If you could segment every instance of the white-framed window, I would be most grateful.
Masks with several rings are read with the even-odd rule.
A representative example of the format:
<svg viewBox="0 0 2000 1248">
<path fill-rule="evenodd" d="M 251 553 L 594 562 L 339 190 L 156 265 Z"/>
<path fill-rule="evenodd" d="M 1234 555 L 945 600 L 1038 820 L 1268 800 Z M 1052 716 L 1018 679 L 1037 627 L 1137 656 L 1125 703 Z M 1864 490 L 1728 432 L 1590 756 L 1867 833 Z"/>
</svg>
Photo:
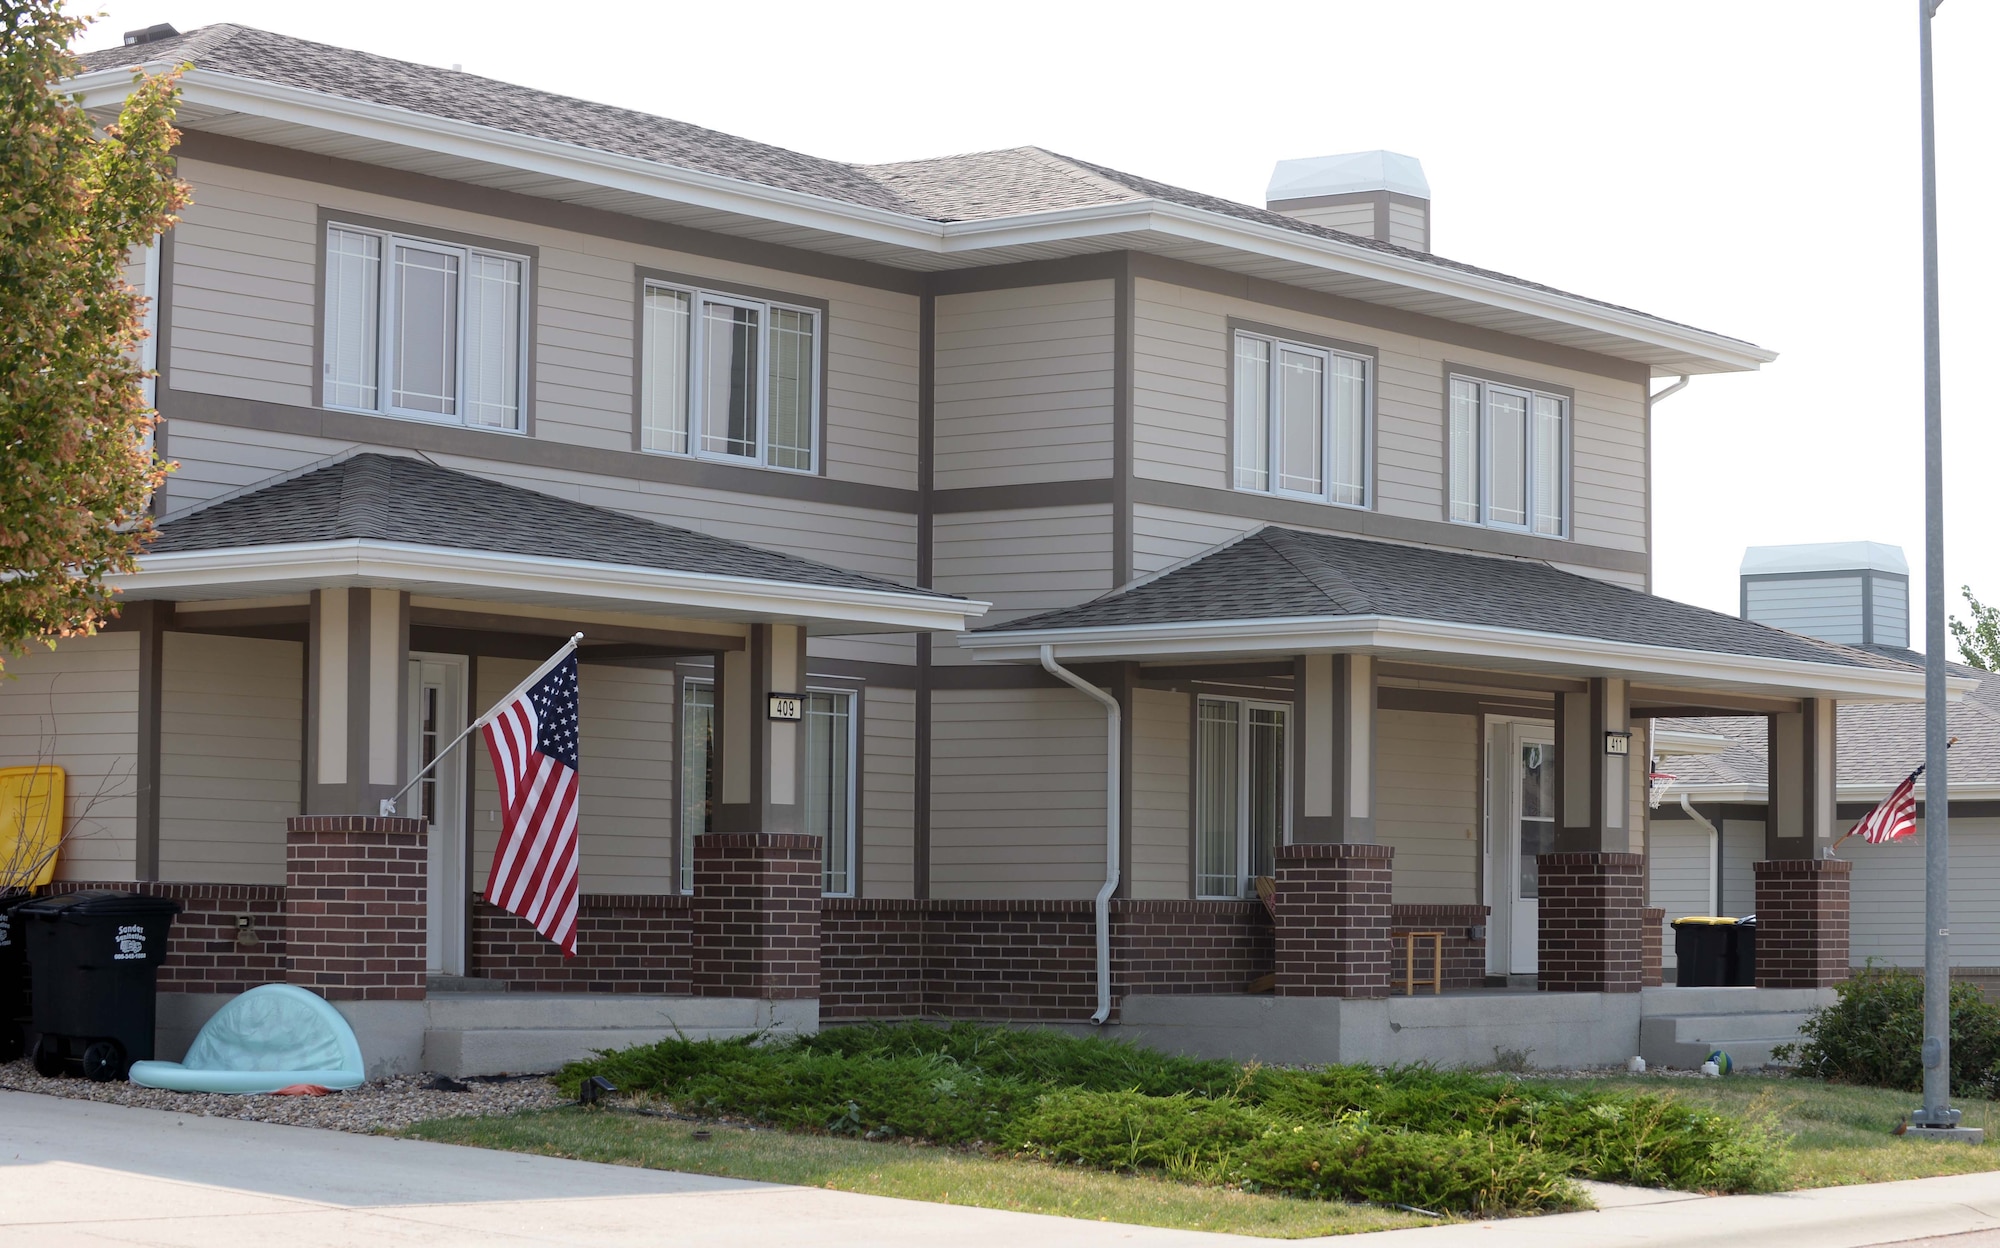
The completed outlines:
<svg viewBox="0 0 2000 1248">
<path fill-rule="evenodd" d="M 820 399 L 820 313 L 814 309 L 648 280 L 642 288 L 640 446 L 646 451 L 755 464 L 788 471 L 816 472 L 818 415 Z"/>
<path fill-rule="evenodd" d="M 526 387 L 528 258 L 520 255 L 334 222 L 326 232 L 322 400 L 325 406 L 517 432 L 522 430 Z"/>
<path fill-rule="evenodd" d="M 805 791 L 801 810 L 804 831 L 822 837 L 823 891 L 827 896 L 851 896 L 855 894 L 854 861 L 856 770 L 856 740 L 855 693 L 847 690 L 808 689 L 804 705 Z"/>
<path fill-rule="evenodd" d="M 1198 699 L 1196 713 L 1196 892 L 1201 898 L 1240 898 L 1250 896 L 1255 878 L 1274 874 L 1275 848 L 1288 839 L 1290 811 L 1289 744 L 1290 704 L 1206 696 Z"/>
<path fill-rule="evenodd" d="M 1239 329 L 1234 336 L 1233 448 L 1235 489 L 1359 507 L 1369 506 L 1370 360 L 1366 357 Z"/>
<path fill-rule="evenodd" d="M 1568 399 L 1524 387 L 1453 375 L 1449 385 L 1449 515 L 1453 521 L 1565 538 L 1569 523 L 1568 471 L 1570 444 Z"/>
<path fill-rule="evenodd" d="M 678 791 L 680 830 L 678 853 L 680 891 L 686 895 L 694 892 L 694 839 L 709 830 L 717 781 L 715 770 L 715 696 L 713 680 L 689 679 L 682 681 L 679 722 L 680 738 L 680 771 Z"/>
</svg>

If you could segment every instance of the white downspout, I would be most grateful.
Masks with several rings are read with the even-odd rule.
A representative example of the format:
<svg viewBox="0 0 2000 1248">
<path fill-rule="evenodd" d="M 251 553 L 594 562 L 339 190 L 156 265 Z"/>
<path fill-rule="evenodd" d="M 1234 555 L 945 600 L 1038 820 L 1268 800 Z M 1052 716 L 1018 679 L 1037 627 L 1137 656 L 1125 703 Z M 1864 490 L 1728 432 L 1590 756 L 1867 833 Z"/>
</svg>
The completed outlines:
<svg viewBox="0 0 2000 1248">
<path fill-rule="evenodd" d="M 1709 839 L 1709 913 L 1716 916 L 1720 911 L 1719 884 L 1720 880 L 1719 835 L 1717 828 L 1695 809 L 1687 792 L 1683 791 L 1679 796 L 1679 803 L 1688 816 L 1707 830 Z"/>
<path fill-rule="evenodd" d="M 1121 708 L 1115 698 L 1056 663 L 1052 644 L 1040 646 L 1040 662 L 1045 671 L 1101 703 L 1106 709 L 1107 737 L 1106 795 L 1106 878 L 1095 898 L 1098 1008 L 1089 1021 L 1094 1025 L 1104 1025 L 1111 1010 L 1111 943 L 1109 901 L 1119 882 L 1121 806 L 1120 781 L 1121 731 Z"/>
</svg>

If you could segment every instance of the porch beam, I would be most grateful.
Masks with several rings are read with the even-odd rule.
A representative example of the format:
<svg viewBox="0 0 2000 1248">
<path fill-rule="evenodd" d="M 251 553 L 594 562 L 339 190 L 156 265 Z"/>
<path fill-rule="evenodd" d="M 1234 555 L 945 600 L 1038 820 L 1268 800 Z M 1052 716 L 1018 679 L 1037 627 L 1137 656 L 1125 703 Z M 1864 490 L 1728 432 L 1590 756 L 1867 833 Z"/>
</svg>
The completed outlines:
<svg viewBox="0 0 2000 1248">
<path fill-rule="evenodd" d="M 1486 689 L 1527 691 L 1540 693 L 1585 692 L 1589 686 L 1586 679 L 1509 672 L 1480 668 L 1452 667 L 1382 660 L 1378 662 L 1378 678 L 1383 683 L 1414 682 L 1461 687 L 1472 690 Z"/>
<path fill-rule="evenodd" d="M 1375 763 L 1376 715 L 1378 695 L 1376 665 L 1372 656 L 1352 654 L 1306 655 L 1296 659 L 1294 697 L 1298 744 L 1291 753 L 1301 778 L 1294 842 L 1367 844 L 1375 841 L 1376 789 Z"/>
<path fill-rule="evenodd" d="M 1565 693 L 1556 698 L 1557 774 L 1556 853 L 1631 852 L 1632 832 L 1628 826 L 1633 755 L 1612 753 L 1613 735 L 1631 733 L 1627 682 L 1617 678 L 1592 678 L 1585 693 Z"/>
<path fill-rule="evenodd" d="M 497 612 L 465 611 L 413 605 L 409 617 L 414 626 L 556 638 L 562 641 L 581 629 L 587 642 L 616 642 L 671 647 L 694 655 L 745 649 L 748 643 L 745 634 L 582 622 L 556 617 L 520 616 Z"/>
<path fill-rule="evenodd" d="M 1833 827 L 1838 808 L 1836 795 L 1837 705 L 1832 699 L 1810 699 L 1798 713 L 1769 716 L 1765 858 L 1770 859 L 1819 859 L 1822 850 L 1832 845 Z"/>
<path fill-rule="evenodd" d="M 1802 705 L 1800 698 L 1666 687 L 1633 684 L 1629 695 L 1633 717 L 1665 717 L 1772 714 L 1799 711 Z"/>
</svg>

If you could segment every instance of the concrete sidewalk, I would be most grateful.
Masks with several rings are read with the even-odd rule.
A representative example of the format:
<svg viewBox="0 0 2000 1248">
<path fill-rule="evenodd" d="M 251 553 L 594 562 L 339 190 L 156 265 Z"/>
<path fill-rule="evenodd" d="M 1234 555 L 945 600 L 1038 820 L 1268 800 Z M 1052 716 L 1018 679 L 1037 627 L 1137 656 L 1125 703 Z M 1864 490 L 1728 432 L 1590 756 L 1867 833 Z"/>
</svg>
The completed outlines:
<svg viewBox="0 0 2000 1248">
<path fill-rule="evenodd" d="M 1096 1223 L 629 1168 L 308 1129 L 214 1119 L 0 1092 L 0 1243 L 59 1248 L 70 1245 L 186 1245 L 190 1248 L 344 1245 L 555 1245 L 584 1248 L 693 1243 L 749 1248 L 935 1247 L 996 1248 L 1134 1245 L 1144 1248 L 1230 1248 L 1281 1241 Z M 1852 1248 L 2000 1227 L 2000 1175 L 1992 1174 L 1763 1197 L 1701 1198 L 1613 1191 L 1604 1197 L 1636 1201 L 1599 1212 L 1431 1228 L 1311 1241 L 1356 1248 L 1387 1243 L 1399 1248 L 1564 1248 L 1576 1246 Z"/>
</svg>

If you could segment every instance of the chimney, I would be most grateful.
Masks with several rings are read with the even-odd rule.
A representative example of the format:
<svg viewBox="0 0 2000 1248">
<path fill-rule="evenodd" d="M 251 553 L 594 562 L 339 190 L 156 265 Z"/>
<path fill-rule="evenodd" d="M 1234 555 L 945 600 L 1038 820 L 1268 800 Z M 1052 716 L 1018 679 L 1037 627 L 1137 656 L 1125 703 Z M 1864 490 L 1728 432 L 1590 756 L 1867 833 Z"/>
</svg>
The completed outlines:
<svg viewBox="0 0 2000 1248">
<path fill-rule="evenodd" d="M 1900 546 L 1872 542 L 1848 542 L 1748 547 L 1740 568 L 1741 616 L 1745 619 L 1835 643 L 1910 648 L 1908 566 Z"/>
<path fill-rule="evenodd" d="M 135 46 L 160 41 L 177 37 L 180 33 L 172 24 L 160 23 L 141 29 L 128 31 L 123 34 L 123 46 Z"/>
<path fill-rule="evenodd" d="M 1430 192 L 1419 160 L 1413 157 L 1380 150 L 1340 155 L 1279 161 L 1267 190 L 1267 208 L 1319 226 L 1377 239 L 1423 252 L 1431 251 Z"/>
</svg>

